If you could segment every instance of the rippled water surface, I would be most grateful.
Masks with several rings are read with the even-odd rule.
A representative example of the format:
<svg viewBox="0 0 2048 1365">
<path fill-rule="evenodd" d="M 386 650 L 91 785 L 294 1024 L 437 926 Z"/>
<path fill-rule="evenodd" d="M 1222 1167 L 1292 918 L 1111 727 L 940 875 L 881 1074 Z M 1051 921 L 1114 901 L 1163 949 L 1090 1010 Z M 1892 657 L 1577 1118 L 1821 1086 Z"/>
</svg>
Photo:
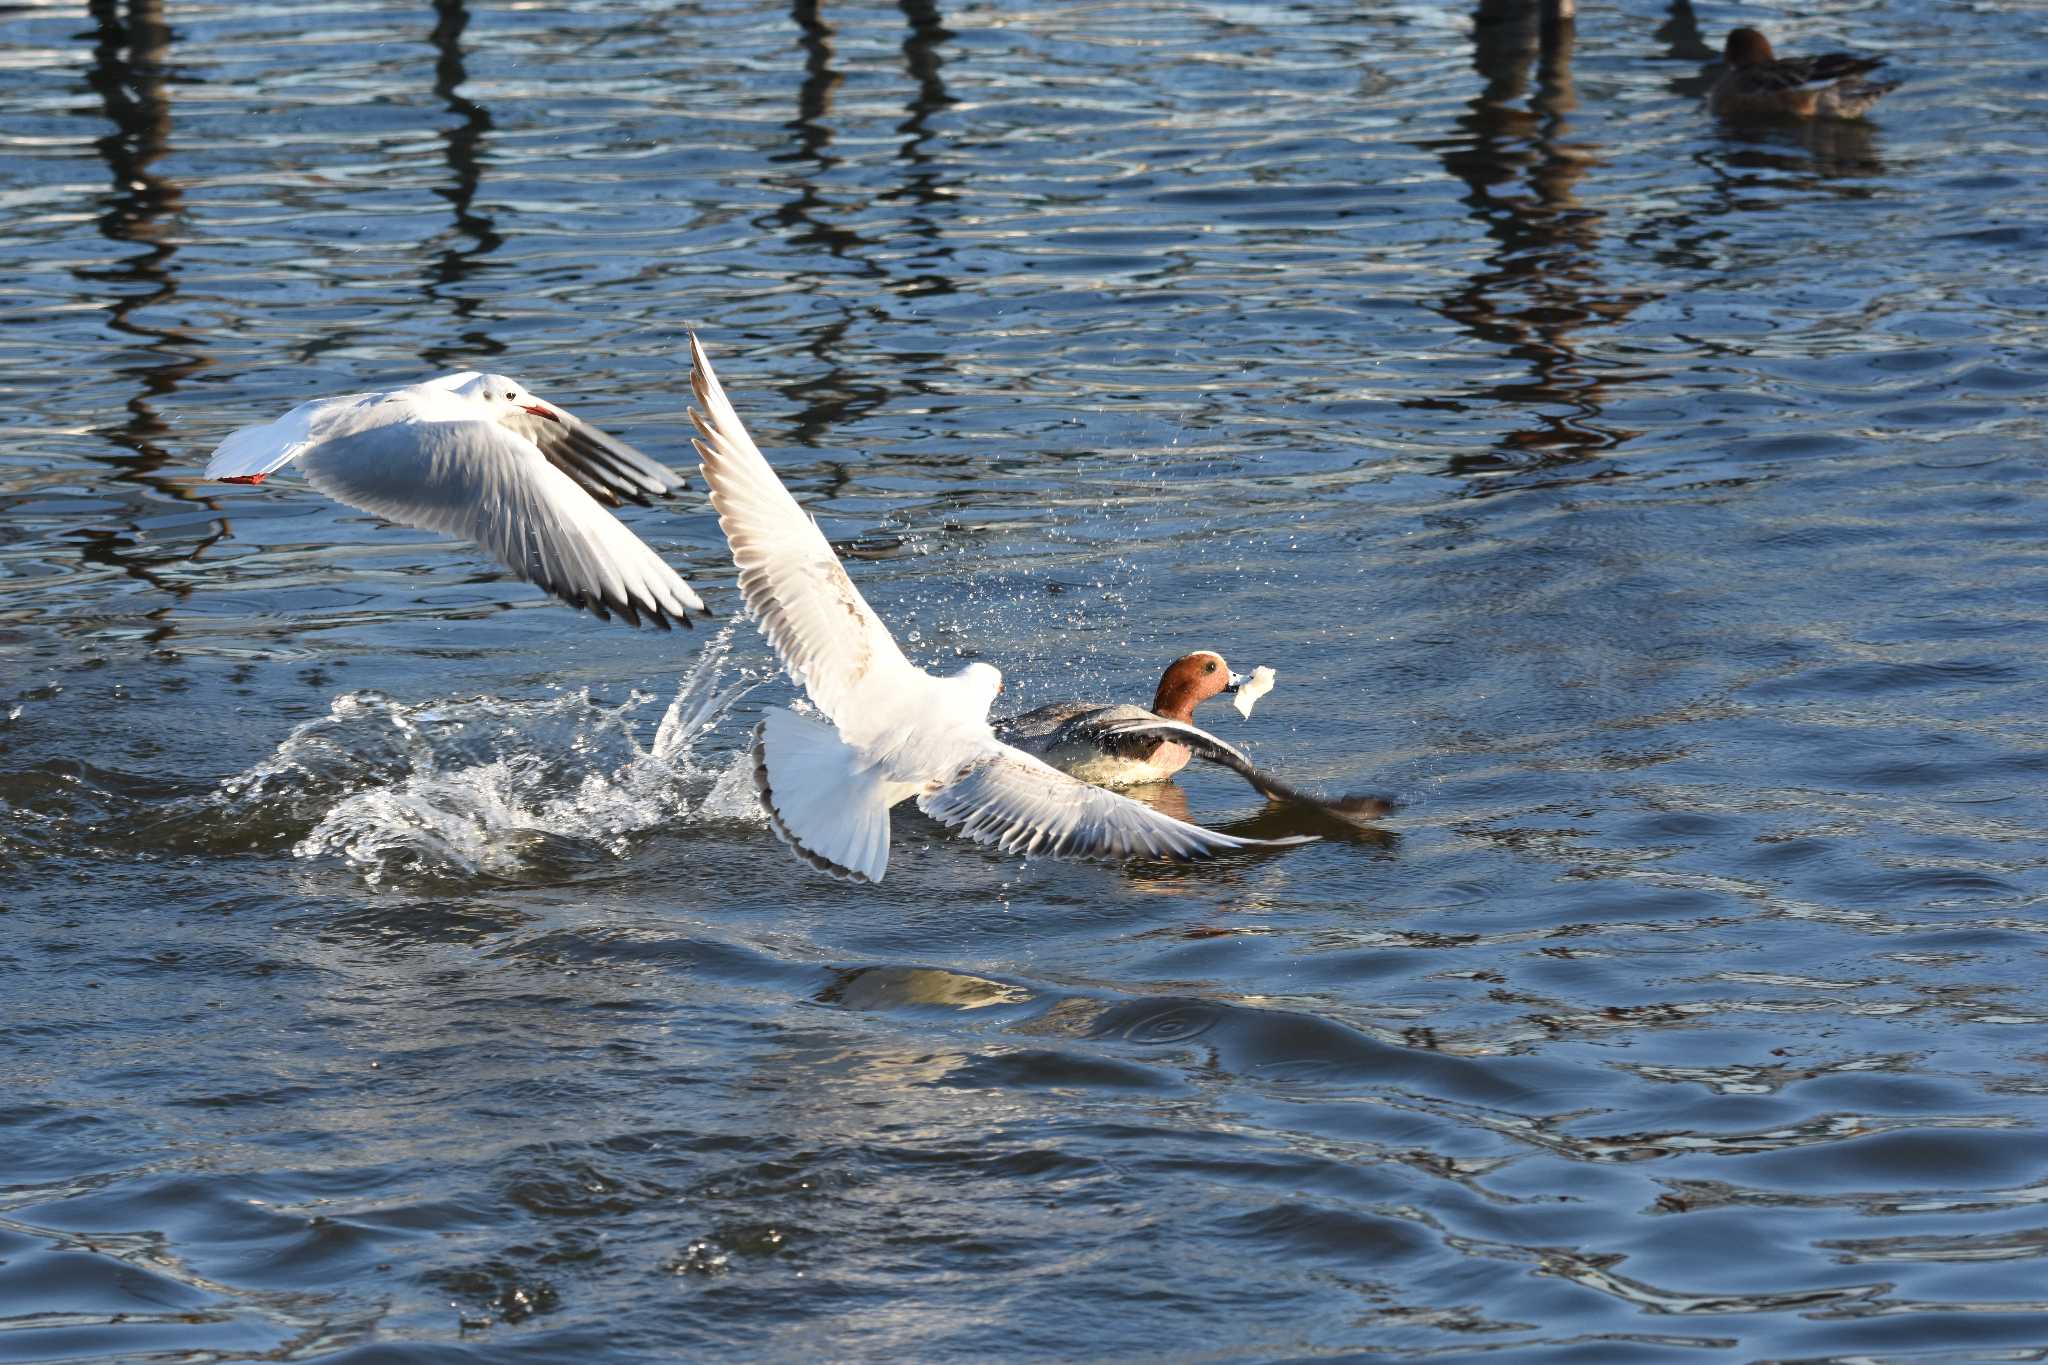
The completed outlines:
<svg viewBox="0 0 2048 1365">
<path fill-rule="evenodd" d="M 98 2 L 0 7 L 0 1230 L 0 1360 L 646 1361 L 694 1357 L 1295 1359 L 1321 1355 L 1631 1361 L 2048 1360 L 2048 800 L 2048 488 L 2048 14 L 2029 0 L 1585 4 L 1574 33 L 1511 4 L 817 4 Z M 220 436 L 305 398 L 486 365 L 683 464 L 686 326 L 700 327 L 743 414 L 918 659 L 996 661 L 1020 705 L 1076 696 L 1142 701 L 1167 660 L 1197 646 L 1281 675 L 1252 718 L 1202 717 L 1297 782 L 1402 797 L 1387 833 L 1199 868 L 1114 868 L 998 858 L 901 809 L 886 883 L 842 888 L 790 858 L 755 813 L 734 763 L 755 714 L 790 697 L 750 627 L 640 634 L 560 608 L 466 547 L 350 512 L 285 479 L 229 490 L 194 477 Z M 1867 124 L 1726 130 L 1699 109 L 1713 47 L 1739 21 L 1794 49 L 1881 49 L 1904 84 Z M 732 618 L 731 563 L 696 492 L 628 519 Z M 1228 775 L 1195 771 L 1149 799 L 1228 828 L 1292 828 Z"/>
</svg>

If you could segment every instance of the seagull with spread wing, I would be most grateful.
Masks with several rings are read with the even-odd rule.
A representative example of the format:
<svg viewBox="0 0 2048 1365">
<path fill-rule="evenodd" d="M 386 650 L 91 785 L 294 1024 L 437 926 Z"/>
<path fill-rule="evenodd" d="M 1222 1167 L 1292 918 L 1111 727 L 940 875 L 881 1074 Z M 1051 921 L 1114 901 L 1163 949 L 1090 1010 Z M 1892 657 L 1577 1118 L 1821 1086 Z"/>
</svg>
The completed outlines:
<svg viewBox="0 0 2048 1365">
<path fill-rule="evenodd" d="M 535 396 L 507 377 L 468 371 L 381 393 L 356 394 L 310 401 L 270 423 L 234 430 L 212 453 L 205 476 L 230 483 L 256 484 L 287 464 L 296 464 L 313 487 L 341 502 L 396 522 L 459 536 L 483 546 L 519 576 L 605 620 L 615 613 L 632 625 L 691 626 L 690 611 L 706 612 L 698 593 L 607 509 L 628 500 L 641 504 L 683 488 L 683 478 L 643 453 Z"/>
<path fill-rule="evenodd" d="M 993 666 L 978 661 L 949 676 L 934 676 L 909 661 L 853 583 L 823 534 L 790 494 L 749 436 L 693 335 L 696 442 L 712 504 L 733 551 L 743 601 L 790 674 L 826 719 L 821 721 L 781 708 L 768 711 L 756 731 L 752 751 L 755 783 L 776 834 L 804 860 L 837 878 L 878 882 L 886 871 L 890 845 L 889 810 L 908 798 L 937 820 L 1003 852 L 1084 858 L 1183 860 L 1312 841 L 1313 835 L 1268 840 L 1234 837 L 1178 820 L 1127 797 L 1080 781 L 997 739 L 987 717 L 1003 681 Z"/>
</svg>

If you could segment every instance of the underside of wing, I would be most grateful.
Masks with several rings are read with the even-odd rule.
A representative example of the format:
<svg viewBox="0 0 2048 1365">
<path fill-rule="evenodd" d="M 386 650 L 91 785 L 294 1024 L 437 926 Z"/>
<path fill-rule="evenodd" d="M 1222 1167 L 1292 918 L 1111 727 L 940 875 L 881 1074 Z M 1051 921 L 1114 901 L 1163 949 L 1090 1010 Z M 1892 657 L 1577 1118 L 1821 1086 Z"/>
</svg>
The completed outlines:
<svg viewBox="0 0 2048 1365">
<path fill-rule="evenodd" d="M 324 442 L 300 460 L 309 482 L 322 493 L 390 520 L 459 536 L 484 546 L 512 571 L 566 601 L 608 620 L 614 612 L 635 626 L 645 620 L 664 629 L 677 622 L 689 627 L 691 610 L 703 611 L 701 599 L 654 551 L 516 433 L 482 420 L 395 424 Z"/>
<path fill-rule="evenodd" d="M 903 685 L 919 675 L 852 582 L 824 535 L 787 490 L 752 440 L 723 391 L 700 345 L 692 336 L 693 384 L 697 405 L 690 413 L 701 437 L 696 441 L 710 498 L 733 553 L 744 603 L 796 682 L 852 742 L 858 742 L 863 722 L 860 700 L 897 699 Z"/>
<path fill-rule="evenodd" d="M 1312 841 L 1315 835 L 1266 840 L 1234 837 L 1178 820 L 1126 796 L 1081 782 L 1016 749 L 994 743 L 959 767 L 944 785 L 919 797 L 918 804 L 927 814 L 967 836 L 1008 853 L 1115 860 L 1194 860 L 1247 849 L 1278 847 Z"/>
<path fill-rule="evenodd" d="M 1391 799 L 1377 795 L 1351 794 L 1332 799 L 1299 788 L 1256 766 L 1243 752 L 1214 735 L 1191 724 L 1161 718 L 1113 723 L 1102 728 L 1105 741 L 1155 742 L 1168 740 L 1182 744 L 1197 756 L 1236 772 L 1261 794 L 1275 799 L 1313 807 L 1354 824 L 1390 814 L 1397 806 Z"/>
<path fill-rule="evenodd" d="M 614 507 L 627 500 L 647 506 L 653 498 L 669 496 L 685 487 L 685 478 L 662 463 L 554 405 L 547 405 L 560 419 L 554 422 L 517 410 L 503 420 L 503 424 L 538 447 L 544 457 L 600 503 Z"/>
</svg>

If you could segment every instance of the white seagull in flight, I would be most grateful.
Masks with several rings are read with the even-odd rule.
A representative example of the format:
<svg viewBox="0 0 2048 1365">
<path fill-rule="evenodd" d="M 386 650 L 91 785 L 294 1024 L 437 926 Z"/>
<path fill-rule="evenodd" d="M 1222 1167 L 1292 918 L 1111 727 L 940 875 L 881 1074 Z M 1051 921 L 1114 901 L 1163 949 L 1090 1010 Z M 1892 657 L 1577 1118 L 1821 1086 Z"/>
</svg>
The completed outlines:
<svg viewBox="0 0 2048 1365">
<path fill-rule="evenodd" d="M 774 830 L 803 860 L 836 877 L 867 883 L 881 880 L 889 862 L 889 808 L 913 796 L 923 812 L 978 841 L 1012 853 L 1119 859 L 1190 859 L 1312 841 L 1314 835 L 1268 840 L 1233 837 L 1172 818 L 1135 800 L 1078 780 L 995 738 L 987 714 L 1003 683 L 999 670 L 979 661 L 943 678 L 910 663 L 854 585 L 821 531 L 788 492 L 744 428 L 693 335 L 696 444 L 711 499 L 733 552 L 745 606 L 783 662 L 831 725 L 780 708 L 768 711 L 756 731 L 752 751 L 755 783 Z"/>
<path fill-rule="evenodd" d="M 206 469 L 207 478 L 252 485 L 294 461 L 314 488 L 342 502 L 395 522 L 456 535 L 485 547 L 517 575 L 605 620 L 615 613 L 631 624 L 691 625 L 690 610 L 707 614 L 698 593 L 606 508 L 677 492 L 684 481 L 670 469 L 502 376 L 467 371 L 380 393 L 356 394 L 310 401 L 270 423 L 237 429 L 214 450 Z"/>
</svg>

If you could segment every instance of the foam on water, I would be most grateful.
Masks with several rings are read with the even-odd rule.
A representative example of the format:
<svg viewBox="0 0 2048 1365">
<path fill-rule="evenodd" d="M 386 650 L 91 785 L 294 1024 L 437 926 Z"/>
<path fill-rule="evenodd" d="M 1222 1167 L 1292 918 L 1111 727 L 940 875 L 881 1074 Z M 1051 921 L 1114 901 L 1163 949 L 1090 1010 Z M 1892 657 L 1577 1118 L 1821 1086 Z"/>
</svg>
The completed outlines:
<svg viewBox="0 0 2048 1365">
<path fill-rule="evenodd" d="M 223 782 L 215 801 L 235 810 L 255 805 L 315 822 L 290 850 L 300 859 L 341 858 L 374 884 L 393 877 L 514 876 L 532 871 L 541 861 L 622 856 L 641 832 L 691 819 L 757 819 L 742 752 L 716 751 L 700 759 L 697 747 L 752 681 L 725 682 L 730 626 L 707 642 L 645 744 L 640 737 L 651 694 L 637 691 L 617 705 L 598 701 L 585 688 L 534 701 L 485 696 L 408 703 L 371 690 L 336 696 L 327 715 L 298 726 L 266 761 Z"/>
</svg>

